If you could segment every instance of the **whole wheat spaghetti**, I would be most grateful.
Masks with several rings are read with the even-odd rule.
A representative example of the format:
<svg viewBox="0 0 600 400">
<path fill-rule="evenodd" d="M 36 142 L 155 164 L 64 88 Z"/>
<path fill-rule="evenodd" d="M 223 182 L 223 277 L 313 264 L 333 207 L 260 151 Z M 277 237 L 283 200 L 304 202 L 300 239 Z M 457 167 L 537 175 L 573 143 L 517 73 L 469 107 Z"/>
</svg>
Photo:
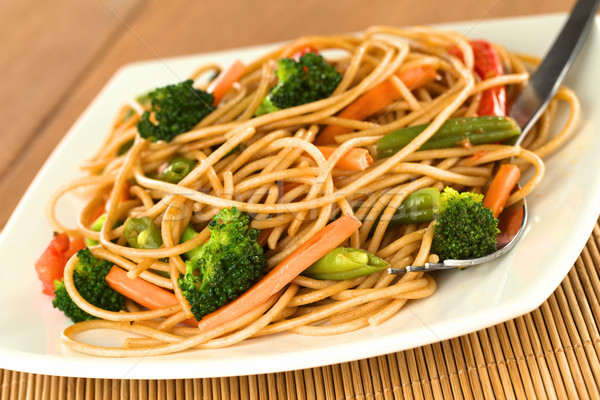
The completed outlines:
<svg viewBox="0 0 600 400">
<path fill-rule="evenodd" d="M 580 111 L 578 100 L 571 91 L 563 87 L 522 147 L 504 144 L 464 145 L 454 147 L 416 151 L 450 118 L 477 116 L 485 99 L 484 91 L 503 86 L 510 101 L 528 79 L 531 62 L 495 45 L 504 67 L 503 76 L 483 77 L 477 75 L 473 50 L 468 41 L 456 33 L 421 27 L 406 29 L 374 27 L 360 34 L 300 38 L 250 62 L 235 83 L 225 92 L 217 107 L 193 128 L 169 141 L 150 141 L 139 136 L 137 125 L 149 104 L 129 99 L 117 113 L 114 126 L 96 156 L 81 166 L 87 175 L 59 187 L 48 201 L 47 216 L 52 229 L 98 242 L 89 248 L 95 257 L 109 261 L 132 278 L 139 278 L 172 293 L 177 303 L 152 309 L 128 301 L 128 311 L 113 312 L 94 307 L 78 293 L 72 277 L 78 258 L 72 256 L 65 268 L 64 283 L 75 304 L 98 319 L 75 324 L 63 331 L 63 341 L 74 350 L 95 355 L 117 357 L 165 354 L 192 348 L 226 347 L 247 339 L 284 331 L 305 335 L 333 335 L 383 323 L 400 311 L 405 303 L 433 295 L 436 288 L 434 277 L 421 273 L 408 273 L 400 277 L 383 272 L 340 281 L 319 280 L 300 275 L 249 313 L 209 329 L 181 324 L 194 316 L 176 281 L 185 271 L 185 253 L 209 240 L 208 222 L 222 209 L 234 207 L 252 215 L 251 226 L 260 230 L 270 271 L 342 214 L 353 216 L 363 223 L 342 245 L 369 251 L 396 268 L 438 260 L 431 250 L 434 222 L 390 227 L 388 222 L 407 195 L 422 188 L 451 186 L 459 190 L 481 193 L 491 177 L 493 162 L 512 158 L 522 169 L 533 167 L 531 178 L 509 197 L 507 205 L 515 203 L 533 191 L 545 174 L 541 158 L 557 150 L 572 134 Z M 278 58 L 291 57 L 306 47 L 319 52 L 343 76 L 330 97 L 258 116 L 257 109 L 274 84 Z M 401 95 L 380 110 L 359 120 L 345 117 L 343 111 L 383 82 L 391 82 Z M 162 246 L 148 249 L 131 247 L 125 239 L 122 220 L 147 216 L 160 228 Z M 419 135 L 390 157 L 377 159 L 376 145 L 381 137 L 402 127 L 429 124 Z M 78 332 L 101 327 L 135 333 L 118 348 L 99 347 L 76 340 Z M 74 191 L 85 194 L 86 204 L 80 212 L 76 228 L 64 226 L 54 212 L 62 196 Z M 156 178 L 156 173 L 177 156 L 195 161 L 195 167 L 177 184 Z M 366 149 L 375 160 L 360 169 L 340 168 L 346 156 L 357 149 Z M 207 89 L 219 65 L 200 66 L 191 76 L 196 88 Z M 328 126 L 340 130 L 328 155 L 317 146 Z M 571 113 L 565 125 L 557 128 L 553 121 L 557 109 L 565 104 Z M 429 78 L 407 83 L 400 78 L 405 71 L 423 70 Z M 97 208 L 103 208 L 107 216 L 100 230 L 90 228 Z M 201 233 L 180 244 L 180 235 L 189 224 Z"/>
</svg>

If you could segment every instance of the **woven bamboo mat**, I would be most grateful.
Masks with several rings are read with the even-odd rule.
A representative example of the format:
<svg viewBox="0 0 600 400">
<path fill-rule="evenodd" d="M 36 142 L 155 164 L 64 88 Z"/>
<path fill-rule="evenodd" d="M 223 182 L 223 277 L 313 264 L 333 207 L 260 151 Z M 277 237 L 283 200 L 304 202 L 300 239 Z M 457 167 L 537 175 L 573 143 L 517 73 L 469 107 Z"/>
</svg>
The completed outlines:
<svg viewBox="0 0 600 400">
<path fill-rule="evenodd" d="M 531 313 L 493 327 L 450 340 L 384 356 L 312 369 L 271 374 L 237 377 L 178 380 L 119 380 L 57 377 L 18 372 L 0 369 L 0 400 L 35 399 L 251 399 L 418 399 L 427 398 L 488 399 L 581 398 L 600 399 L 600 335 L 597 324 L 600 318 L 600 227 L 596 223 L 593 233 L 569 274 L 545 303 Z"/>
</svg>

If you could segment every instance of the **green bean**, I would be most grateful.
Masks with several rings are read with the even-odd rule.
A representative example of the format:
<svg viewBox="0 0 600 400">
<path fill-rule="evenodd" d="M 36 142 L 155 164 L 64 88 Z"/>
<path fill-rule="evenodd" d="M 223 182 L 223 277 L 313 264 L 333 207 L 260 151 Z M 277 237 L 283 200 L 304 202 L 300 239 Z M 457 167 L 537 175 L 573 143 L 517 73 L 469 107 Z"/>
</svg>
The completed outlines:
<svg viewBox="0 0 600 400">
<path fill-rule="evenodd" d="M 474 145 L 494 143 L 517 137 L 521 132 L 520 128 L 512 118 L 497 116 L 484 116 L 469 118 L 457 118 L 446 121 L 435 134 L 418 149 L 425 150 L 454 147 L 467 141 Z M 424 130 L 430 124 L 424 124 L 400 129 L 389 133 L 380 139 L 377 144 L 377 155 L 378 159 L 389 157 L 393 155 L 408 144 Z"/>
<path fill-rule="evenodd" d="M 424 188 L 412 193 L 406 197 L 398 208 L 394 213 L 389 223 L 390 226 L 398 226 L 407 224 L 427 222 L 432 221 L 436 216 L 439 205 L 439 193 L 437 189 L 433 188 Z"/>
<path fill-rule="evenodd" d="M 196 164 L 196 161 L 192 160 L 182 157 L 177 157 L 170 161 L 170 162 L 166 169 L 159 175 L 158 179 L 171 183 L 175 184 L 179 182 L 189 174 Z"/>
<path fill-rule="evenodd" d="M 408 195 L 401 204 L 395 211 L 388 223 L 388 227 L 396 227 L 408 224 L 415 224 L 432 221 L 437 215 L 439 204 L 439 193 L 437 189 L 433 188 L 424 188 Z M 372 228 L 371 233 L 375 231 L 377 225 L 380 221 L 381 215 L 377 218 Z"/>
<path fill-rule="evenodd" d="M 365 250 L 359 249 L 338 247 L 332 250 L 305 270 L 301 275 L 316 279 L 337 281 L 351 279 L 371 274 L 387 268 L 388 263 L 380 258 Z"/>
<path fill-rule="evenodd" d="M 117 151 L 117 155 L 120 156 L 128 152 L 131 147 L 133 146 L 134 140 L 135 139 L 131 139 L 121 145 Z"/>
<path fill-rule="evenodd" d="M 162 245 L 162 241 L 160 229 L 149 217 L 136 218 L 130 217 L 125 221 L 124 228 L 124 235 L 128 243 L 131 247 L 143 249 L 154 249 L 158 248 Z"/>
</svg>

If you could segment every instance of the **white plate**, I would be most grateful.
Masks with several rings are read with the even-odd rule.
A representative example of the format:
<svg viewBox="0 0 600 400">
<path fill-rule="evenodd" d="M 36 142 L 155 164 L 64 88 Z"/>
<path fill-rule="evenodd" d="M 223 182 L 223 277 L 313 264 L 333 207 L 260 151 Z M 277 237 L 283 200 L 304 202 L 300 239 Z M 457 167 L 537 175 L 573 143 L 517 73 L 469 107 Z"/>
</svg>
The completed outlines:
<svg viewBox="0 0 600 400">
<path fill-rule="evenodd" d="M 560 152 L 547 159 L 547 177 L 529 199 L 530 222 L 526 233 L 516 249 L 499 261 L 462 271 L 451 271 L 437 274 L 438 291 L 429 298 L 411 303 L 396 316 L 382 325 L 332 337 L 308 337 L 285 333 L 248 341 L 230 348 L 205 351 L 190 351 L 168 356 L 133 359 L 110 359 L 83 355 L 66 349 L 60 342 L 59 334 L 70 322 L 58 311 L 53 309 L 47 296 L 42 295 L 33 267 L 34 260 L 46 245 L 51 235 L 44 218 L 44 204 L 50 193 L 60 184 L 77 175 L 75 164 L 91 156 L 100 143 L 119 105 L 125 100 L 153 87 L 178 81 L 204 62 L 215 61 L 225 65 L 235 58 L 250 59 L 267 50 L 269 46 L 127 65 L 119 71 L 101 92 L 55 150 L 30 187 L 0 237 L 1 270 L 0 294 L 0 368 L 55 375 L 104 378 L 155 379 L 228 376 L 299 369 L 360 359 L 402 350 L 454 337 L 497 324 L 535 309 L 551 294 L 568 272 L 589 236 L 600 209 L 600 178 L 597 171 L 600 151 L 600 102 L 596 99 L 600 89 L 597 72 L 600 68 L 600 32 L 596 18 L 596 26 L 567 80 L 567 84 L 576 90 L 582 102 L 583 116 L 576 136 Z M 444 27 L 503 44 L 513 51 L 543 55 L 565 18 L 557 15 L 448 25 Z M 87 333 L 90 339 L 119 343 L 103 332 Z M 68 200 L 61 203 L 59 212 L 67 219 L 73 219 Z"/>
</svg>

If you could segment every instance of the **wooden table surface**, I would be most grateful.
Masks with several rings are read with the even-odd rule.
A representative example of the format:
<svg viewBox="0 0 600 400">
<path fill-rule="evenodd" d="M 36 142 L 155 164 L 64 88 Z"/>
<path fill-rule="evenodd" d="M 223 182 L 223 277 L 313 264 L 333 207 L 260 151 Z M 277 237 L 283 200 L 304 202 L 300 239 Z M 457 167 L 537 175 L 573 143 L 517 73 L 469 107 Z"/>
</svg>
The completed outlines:
<svg viewBox="0 0 600 400">
<path fill-rule="evenodd" d="M 244 1 L 168 1 L 110 0 L 105 1 L 57 0 L 46 2 L 39 0 L 0 0 L 0 130 L 0 229 L 4 226 L 27 187 L 51 151 L 93 98 L 118 68 L 129 62 L 225 49 L 291 39 L 306 34 L 326 34 L 361 30 L 375 24 L 400 26 L 507 17 L 545 13 L 568 12 L 574 0 L 525 1 L 521 0 L 432 0 L 417 2 L 403 0 L 283 1 L 266 0 Z"/>
<path fill-rule="evenodd" d="M 407 1 L 366 0 L 321 1 L 317 0 L 289 1 L 262 0 L 248 1 L 168 1 L 116 0 L 99 1 L 63 0 L 0 0 L 0 122 L 0 229 L 4 226 L 29 184 L 54 147 L 98 92 L 119 67 L 129 62 L 226 49 L 290 39 L 303 35 L 358 31 L 375 24 L 400 26 L 520 16 L 569 11 L 575 0 L 452 0 Z"/>
</svg>

